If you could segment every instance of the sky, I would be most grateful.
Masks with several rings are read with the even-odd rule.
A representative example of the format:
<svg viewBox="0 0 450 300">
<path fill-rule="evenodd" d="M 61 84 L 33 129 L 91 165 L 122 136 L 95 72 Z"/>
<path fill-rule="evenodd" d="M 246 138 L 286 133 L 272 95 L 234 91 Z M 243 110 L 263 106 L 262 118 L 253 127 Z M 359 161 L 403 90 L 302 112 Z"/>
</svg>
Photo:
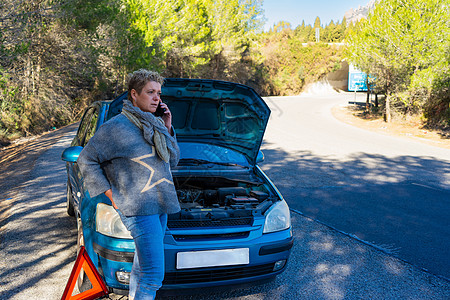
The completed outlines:
<svg viewBox="0 0 450 300">
<path fill-rule="evenodd" d="M 355 9 L 359 6 L 366 6 L 371 0 L 263 0 L 263 6 L 266 23 L 263 30 L 268 31 L 275 24 L 281 21 L 286 21 L 290 22 L 293 28 L 301 24 L 302 20 L 304 20 L 306 25 L 313 25 L 316 17 L 319 16 L 322 25 L 326 25 L 330 23 L 331 20 L 341 22 L 344 16 L 345 12 L 351 8 Z"/>
</svg>

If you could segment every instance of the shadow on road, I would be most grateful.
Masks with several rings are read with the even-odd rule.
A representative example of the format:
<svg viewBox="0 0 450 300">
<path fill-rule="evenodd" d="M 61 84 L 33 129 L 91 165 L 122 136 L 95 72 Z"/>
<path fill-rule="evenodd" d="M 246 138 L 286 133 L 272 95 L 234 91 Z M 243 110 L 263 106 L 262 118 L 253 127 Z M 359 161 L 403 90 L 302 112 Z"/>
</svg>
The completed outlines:
<svg viewBox="0 0 450 300">
<path fill-rule="evenodd" d="M 6 219 L 9 214 L 9 209 L 17 192 L 22 189 L 24 184 L 28 181 L 30 172 L 33 168 L 36 160 L 43 152 L 57 142 L 61 136 L 76 129 L 78 124 L 76 123 L 46 134 L 24 143 L 3 148 L 0 152 L 0 232 L 0 246 L 1 244 L 1 231 Z"/>
<path fill-rule="evenodd" d="M 393 158 L 361 153 L 356 153 L 345 161 L 315 155 L 307 150 L 290 153 L 266 143 L 263 147 L 265 158 L 262 168 L 280 190 L 292 209 L 300 212 L 309 217 L 292 212 L 295 242 L 287 269 L 271 283 L 246 289 L 204 295 L 169 297 L 167 299 L 343 299 L 444 299 L 450 297 L 449 281 L 436 277 L 388 254 L 393 254 L 418 266 L 425 264 L 433 266 L 435 272 L 442 275 L 450 269 L 447 254 L 450 239 L 448 221 L 449 191 L 442 188 L 449 185 L 450 163 L 429 157 L 402 156 Z M 354 239 L 352 235 L 368 240 L 374 247 Z M 347 232 L 346 236 L 333 228 Z M 439 233 L 433 234 L 434 229 Z"/>
<path fill-rule="evenodd" d="M 430 157 L 399 156 L 393 157 L 363 153 L 355 153 L 344 161 L 315 155 L 307 151 L 288 153 L 280 149 L 271 149 L 271 144 L 266 144 L 264 152 L 266 159 L 262 167 L 277 186 L 291 207 L 307 216 L 375 245 L 382 250 L 438 275 L 450 278 L 450 263 L 448 259 L 448 249 L 450 249 L 450 222 L 448 216 L 450 212 L 450 163 Z"/>
<path fill-rule="evenodd" d="M 58 299 L 61 295 L 70 273 L 70 267 L 75 258 L 76 232 L 76 222 L 65 213 L 65 184 L 67 176 L 65 172 L 65 165 L 60 159 L 62 151 L 70 142 L 71 137 L 66 137 L 61 139 L 61 135 L 73 129 L 68 129 L 29 143 L 26 149 L 17 149 L 9 152 L 10 159 L 13 163 L 8 166 L 3 166 L 2 190 L 13 187 L 6 191 L 6 195 L 12 198 L 13 205 L 9 208 L 3 207 L 8 214 L 0 242 L 0 266 L 2 271 L 0 278 L 0 299 L 36 299 L 37 295 L 42 299 Z M 33 164 L 29 157 L 35 155 L 40 158 Z"/>
<path fill-rule="evenodd" d="M 197 293 L 207 293 L 188 296 L 166 297 L 161 299 L 182 300 L 248 299 L 257 300 L 290 299 L 445 299 L 450 296 L 449 283 L 422 271 L 351 238 L 294 213 L 292 217 L 295 242 L 286 271 L 280 275 L 272 282 L 262 285 L 239 290 L 228 289 L 228 291 L 216 292 L 209 290 L 197 289 Z"/>
</svg>

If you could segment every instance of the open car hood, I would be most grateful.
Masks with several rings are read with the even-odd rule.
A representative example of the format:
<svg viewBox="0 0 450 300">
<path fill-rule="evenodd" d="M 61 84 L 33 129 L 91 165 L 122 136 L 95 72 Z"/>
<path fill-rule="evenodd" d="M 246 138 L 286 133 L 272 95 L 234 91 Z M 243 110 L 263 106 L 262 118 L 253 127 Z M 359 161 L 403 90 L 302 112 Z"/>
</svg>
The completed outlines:
<svg viewBox="0 0 450 300">
<path fill-rule="evenodd" d="M 245 155 L 252 165 L 256 164 L 256 160 L 270 114 L 270 110 L 262 98 L 251 88 L 240 84 L 222 81 L 201 79 L 179 79 L 167 78 L 162 88 L 162 101 L 168 104 L 173 116 L 173 126 L 176 131 L 178 142 L 197 142 L 217 145 L 232 149 Z M 127 98 L 125 92 L 111 104 L 108 118 L 117 113 L 122 100 Z"/>
</svg>

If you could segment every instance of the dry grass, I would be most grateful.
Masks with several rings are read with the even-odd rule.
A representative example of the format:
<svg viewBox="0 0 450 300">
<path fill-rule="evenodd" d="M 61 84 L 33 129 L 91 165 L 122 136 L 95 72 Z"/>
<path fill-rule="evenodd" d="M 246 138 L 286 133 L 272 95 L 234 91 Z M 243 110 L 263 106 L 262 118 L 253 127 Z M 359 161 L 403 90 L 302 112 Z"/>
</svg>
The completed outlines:
<svg viewBox="0 0 450 300">
<path fill-rule="evenodd" d="M 394 117 L 390 123 L 385 123 L 382 113 L 372 112 L 366 112 L 365 106 L 352 104 L 347 106 L 339 106 L 333 108 L 333 115 L 338 119 L 346 123 L 365 129 L 385 134 L 401 137 L 413 139 L 436 146 L 450 149 L 450 129 L 427 128 L 419 116 L 398 117 Z"/>
</svg>

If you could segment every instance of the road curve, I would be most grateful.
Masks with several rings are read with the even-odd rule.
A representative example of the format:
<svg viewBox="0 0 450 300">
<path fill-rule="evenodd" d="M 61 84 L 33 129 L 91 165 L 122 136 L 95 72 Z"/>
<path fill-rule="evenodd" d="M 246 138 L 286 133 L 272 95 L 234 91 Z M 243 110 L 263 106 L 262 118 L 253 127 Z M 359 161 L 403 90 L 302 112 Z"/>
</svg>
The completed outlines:
<svg viewBox="0 0 450 300">
<path fill-rule="evenodd" d="M 436 147 L 411 139 L 390 136 L 354 127 L 336 120 L 331 114 L 331 107 L 338 105 L 347 105 L 349 100 L 354 101 L 353 95 L 344 93 L 313 97 L 307 96 L 296 97 L 268 98 L 273 113 L 266 133 L 264 147 L 267 158 L 264 168 L 276 182 L 292 208 L 296 209 L 308 216 L 375 245 L 384 251 L 438 275 L 450 278 L 450 261 L 447 256 L 450 245 L 450 157 L 450 149 Z"/>
</svg>

